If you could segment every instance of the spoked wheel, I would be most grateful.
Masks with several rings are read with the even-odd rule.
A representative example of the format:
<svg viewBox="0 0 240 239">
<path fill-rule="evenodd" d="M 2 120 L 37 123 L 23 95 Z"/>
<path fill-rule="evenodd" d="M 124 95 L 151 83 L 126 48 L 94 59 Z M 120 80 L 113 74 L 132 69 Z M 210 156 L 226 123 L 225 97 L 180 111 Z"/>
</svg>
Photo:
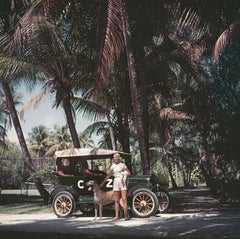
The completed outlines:
<svg viewBox="0 0 240 239">
<path fill-rule="evenodd" d="M 144 188 L 143 189 L 139 189 L 134 192 L 132 198 L 131 212 L 132 212 L 134 216 L 142 218 L 146 218 L 155 215 L 158 209 L 158 201 L 157 197 L 151 190 Z"/>
<path fill-rule="evenodd" d="M 88 215 L 93 214 L 94 210 L 94 204 L 92 203 L 80 203 L 78 206 L 79 208 L 82 213 Z"/>
<path fill-rule="evenodd" d="M 168 192 L 164 190 L 162 190 L 158 192 L 157 196 L 159 205 L 158 207 L 158 211 L 161 213 L 168 211 L 169 208 L 171 203 L 170 196 Z"/>
<path fill-rule="evenodd" d="M 55 215 L 61 218 L 70 217 L 73 213 L 75 209 L 75 202 L 73 197 L 71 193 L 67 191 L 64 191 L 57 193 L 54 198 L 52 204 Z"/>
</svg>

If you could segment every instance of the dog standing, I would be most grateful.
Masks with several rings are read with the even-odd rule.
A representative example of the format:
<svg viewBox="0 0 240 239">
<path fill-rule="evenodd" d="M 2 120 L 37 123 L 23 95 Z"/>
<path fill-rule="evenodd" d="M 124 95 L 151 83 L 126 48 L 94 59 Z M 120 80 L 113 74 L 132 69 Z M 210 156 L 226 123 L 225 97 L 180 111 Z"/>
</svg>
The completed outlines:
<svg viewBox="0 0 240 239">
<path fill-rule="evenodd" d="M 106 205 L 110 204 L 110 203 L 114 202 L 114 194 L 113 190 L 105 192 L 104 191 L 100 189 L 99 185 L 93 180 L 92 180 L 87 183 L 87 186 L 89 186 L 88 190 L 93 191 L 94 193 L 94 203 L 95 219 L 96 221 L 98 214 L 98 209 L 99 211 L 99 219 L 102 220 L 102 214 L 103 206 Z M 122 203 L 120 200 L 120 204 L 122 205 Z"/>
</svg>

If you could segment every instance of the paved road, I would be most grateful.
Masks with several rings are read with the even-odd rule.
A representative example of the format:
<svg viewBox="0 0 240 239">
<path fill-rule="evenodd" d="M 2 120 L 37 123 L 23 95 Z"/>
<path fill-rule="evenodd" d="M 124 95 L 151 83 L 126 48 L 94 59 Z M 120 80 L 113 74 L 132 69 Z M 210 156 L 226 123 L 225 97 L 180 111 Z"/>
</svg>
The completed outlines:
<svg viewBox="0 0 240 239">
<path fill-rule="evenodd" d="M 0 214 L 0 239 L 30 238 L 35 239 L 70 239 L 81 238 L 85 239 L 92 238 L 111 238 L 118 239 L 122 238 L 126 239 L 156 238 L 204 238 L 208 239 L 225 238 L 240 238 L 240 209 L 239 204 L 231 205 L 221 205 L 205 190 L 185 190 L 185 192 L 173 195 L 173 199 L 172 206 L 169 212 L 164 214 L 160 214 L 150 218 L 144 219 L 136 218 L 132 218 L 128 221 L 120 220 L 116 221 L 112 221 L 113 211 L 104 211 L 105 218 L 101 221 L 93 221 L 91 217 L 87 217 L 80 214 L 75 214 L 72 218 L 63 219 L 57 218 L 53 213 L 39 214 L 7 215 Z"/>
</svg>

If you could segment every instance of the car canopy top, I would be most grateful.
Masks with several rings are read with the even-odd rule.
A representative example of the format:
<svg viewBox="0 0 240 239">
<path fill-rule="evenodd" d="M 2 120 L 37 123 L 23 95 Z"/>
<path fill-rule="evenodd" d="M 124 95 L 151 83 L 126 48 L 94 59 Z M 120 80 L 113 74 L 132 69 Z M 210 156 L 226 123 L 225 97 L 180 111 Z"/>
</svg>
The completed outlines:
<svg viewBox="0 0 240 239">
<path fill-rule="evenodd" d="M 118 153 L 125 159 L 129 159 L 131 155 L 127 153 L 117 151 L 113 150 L 97 148 L 71 148 L 73 149 L 69 149 L 58 151 L 56 151 L 54 157 L 55 159 L 60 158 L 65 158 L 82 157 L 88 159 L 89 159 L 108 158 L 113 156 L 114 153 Z"/>
</svg>

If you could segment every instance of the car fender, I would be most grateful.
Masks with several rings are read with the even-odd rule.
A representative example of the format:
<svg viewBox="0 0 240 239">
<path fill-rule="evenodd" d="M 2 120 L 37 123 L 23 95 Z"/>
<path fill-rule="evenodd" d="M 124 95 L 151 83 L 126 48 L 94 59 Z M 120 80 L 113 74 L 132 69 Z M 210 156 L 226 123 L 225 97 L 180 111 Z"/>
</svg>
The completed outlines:
<svg viewBox="0 0 240 239">
<path fill-rule="evenodd" d="M 56 194 L 62 191 L 66 191 L 70 192 L 73 196 L 74 200 L 77 201 L 78 199 L 79 194 L 76 190 L 71 187 L 66 186 L 62 185 L 57 185 L 52 192 L 51 191 L 49 203 L 53 203 L 52 202 Z"/>
<path fill-rule="evenodd" d="M 136 185 L 128 189 L 127 196 L 128 197 L 130 197 L 134 194 L 132 193 L 139 189 L 144 188 L 150 189 L 150 187 L 149 187 L 145 184 L 139 184 L 137 185 Z"/>
</svg>

